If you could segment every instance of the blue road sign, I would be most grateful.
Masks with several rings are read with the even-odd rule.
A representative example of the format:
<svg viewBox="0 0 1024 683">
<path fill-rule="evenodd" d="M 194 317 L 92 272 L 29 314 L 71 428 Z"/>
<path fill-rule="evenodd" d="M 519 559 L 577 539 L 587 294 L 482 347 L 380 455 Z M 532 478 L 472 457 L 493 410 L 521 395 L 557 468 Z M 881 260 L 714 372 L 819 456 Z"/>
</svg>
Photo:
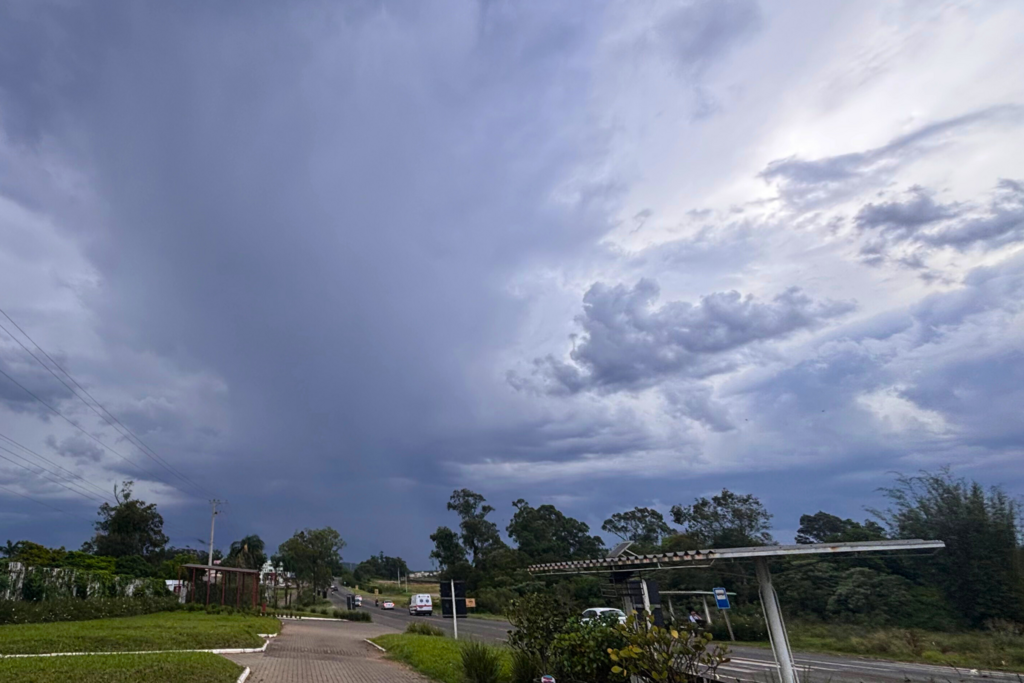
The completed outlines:
<svg viewBox="0 0 1024 683">
<path fill-rule="evenodd" d="M 719 609 L 723 610 L 731 608 L 727 593 L 726 588 L 714 588 L 713 591 L 716 602 Z"/>
</svg>

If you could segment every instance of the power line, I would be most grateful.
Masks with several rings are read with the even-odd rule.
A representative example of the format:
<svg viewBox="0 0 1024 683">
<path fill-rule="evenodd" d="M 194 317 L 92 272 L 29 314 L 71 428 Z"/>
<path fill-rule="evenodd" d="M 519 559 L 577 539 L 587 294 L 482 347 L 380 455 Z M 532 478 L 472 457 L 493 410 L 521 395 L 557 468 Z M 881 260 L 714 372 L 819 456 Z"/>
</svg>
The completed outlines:
<svg viewBox="0 0 1024 683">
<path fill-rule="evenodd" d="M 25 498 L 40 505 L 51 509 L 63 514 L 85 521 L 90 524 L 93 523 L 80 516 L 48 504 L 32 497 L 2 485 L 0 485 L 0 489 L 4 490 L 15 495 Z"/>
<path fill-rule="evenodd" d="M 63 385 L 120 434 L 139 448 L 146 456 L 155 461 L 183 481 L 193 486 L 205 495 L 212 495 L 209 491 L 174 468 L 104 406 L 30 336 L 7 312 L 0 308 L 0 312 L 44 356 L 83 393 L 94 403 L 88 401 L 58 375 L 20 340 L 0 323 L 0 328 L 6 333 Z"/>
<path fill-rule="evenodd" d="M 0 432 L 0 439 L 3 439 L 18 448 L 61 470 L 71 476 L 83 482 L 102 495 L 107 496 L 107 491 L 83 478 L 82 476 L 70 471 L 58 464 L 53 462 L 29 448 L 5 435 Z"/>
<path fill-rule="evenodd" d="M 46 478 L 46 480 L 93 501 L 105 502 L 101 498 L 97 498 L 95 495 L 78 488 L 72 488 L 55 479 Z M 34 474 L 46 473 L 52 476 L 59 476 L 42 467 L 38 467 L 38 471 L 32 469 L 28 466 L 17 462 L 1 454 L 0 458 L 20 467 Z M 12 451 L 0 445 L 0 450 L 4 451 L 27 462 L 31 462 Z"/>
<path fill-rule="evenodd" d="M 141 468 L 137 463 L 121 454 L 117 451 L 100 440 L 82 427 L 45 401 L 12 377 L 2 369 L 0 369 L 0 374 L 5 377 L 47 408 L 104 448 L 118 457 L 122 460 L 132 465 L 141 474 L 146 475 L 150 475 L 154 480 L 159 481 L 159 477 L 148 471 Z M 172 484 L 169 484 L 174 488 L 178 488 L 182 493 L 187 493 Z"/>
</svg>

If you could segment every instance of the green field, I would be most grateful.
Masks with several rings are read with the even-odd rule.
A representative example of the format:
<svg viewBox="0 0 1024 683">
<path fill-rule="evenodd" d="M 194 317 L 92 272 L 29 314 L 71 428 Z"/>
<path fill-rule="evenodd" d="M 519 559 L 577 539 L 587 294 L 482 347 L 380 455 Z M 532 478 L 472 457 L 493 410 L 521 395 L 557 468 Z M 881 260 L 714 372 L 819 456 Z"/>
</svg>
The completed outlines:
<svg viewBox="0 0 1024 683">
<path fill-rule="evenodd" d="M 264 641 L 257 634 L 279 632 L 280 621 L 267 617 L 232 615 L 221 615 L 183 611 L 179 612 L 166 612 L 130 617 L 72 622 L 4 625 L 0 627 L 0 654 L 34 654 L 60 652 L 102 652 L 260 647 Z"/>
<path fill-rule="evenodd" d="M 207 653 L 162 653 L 139 655 L 103 655 L 43 658 L 0 659 L 0 683 L 48 683 L 61 680 L 74 681 L 78 683 L 136 683 L 141 680 L 150 683 L 234 683 L 242 671 L 242 667 L 218 655 Z"/>
<path fill-rule="evenodd" d="M 445 637 L 404 634 L 388 634 L 371 639 L 376 643 L 387 650 L 387 656 L 391 659 L 404 663 L 428 677 L 443 683 L 463 683 L 463 672 L 461 662 L 461 642 Z M 510 666 L 509 650 L 507 648 L 495 647 L 502 654 L 507 680 Z"/>
</svg>

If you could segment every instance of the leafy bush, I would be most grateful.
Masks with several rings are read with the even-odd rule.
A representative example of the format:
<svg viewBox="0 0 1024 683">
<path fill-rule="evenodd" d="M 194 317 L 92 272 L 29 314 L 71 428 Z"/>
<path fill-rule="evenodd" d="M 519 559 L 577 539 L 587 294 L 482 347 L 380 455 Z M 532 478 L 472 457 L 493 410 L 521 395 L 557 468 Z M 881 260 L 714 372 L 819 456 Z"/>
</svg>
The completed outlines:
<svg viewBox="0 0 1024 683">
<path fill-rule="evenodd" d="M 461 650 L 461 659 L 465 683 L 502 683 L 502 664 L 500 656 L 495 649 L 479 642 L 472 641 L 465 644 Z"/>
<path fill-rule="evenodd" d="M 752 610 L 746 612 L 733 609 L 730 613 L 730 620 L 736 640 L 746 642 L 764 642 L 768 640 L 768 631 L 763 618 L 760 614 Z M 724 641 L 729 639 L 729 633 L 724 618 L 715 618 L 713 624 L 706 629 L 717 640 Z M 680 622 L 677 626 L 685 628 L 686 622 Z"/>
<path fill-rule="evenodd" d="M 425 622 L 414 622 L 409 623 L 405 631 L 406 633 L 419 635 L 444 637 L 446 634 L 442 629 Z"/>
<path fill-rule="evenodd" d="M 621 676 L 612 672 L 612 664 L 608 652 L 626 647 L 627 639 L 624 633 L 618 629 L 618 619 L 614 615 L 602 620 L 584 622 L 576 617 L 567 623 L 564 631 L 556 636 L 550 652 L 549 666 L 557 680 L 572 683 L 608 683 L 621 680 Z"/>
<path fill-rule="evenodd" d="M 657 627 L 650 615 L 634 614 L 628 617 L 626 624 L 616 627 L 626 640 L 623 648 L 609 648 L 608 653 L 614 665 L 611 670 L 615 674 L 634 677 L 653 683 L 692 683 L 698 681 L 717 679 L 717 667 L 727 659 L 727 649 L 720 647 L 710 647 L 713 638 L 711 634 L 693 627 L 681 629 Z"/>
<path fill-rule="evenodd" d="M 480 611 L 496 614 L 503 614 L 509 606 L 512 601 L 519 597 L 519 593 L 509 588 L 480 588 L 475 593 L 477 609 Z"/>
<path fill-rule="evenodd" d="M 564 631 L 571 618 L 571 614 L 556 600 L 544 594 L 531 594 L 515 600 L 510 605 L 506 614 L 513 628 L 509 637 L 509 644 L 513 649 L 535 654 L 539 659 L 545 667 L 549 661 L 550 650 L 557 636 Z"/>
<path fill-rule="evenodd" d="M 143 596 L 131 598 L 97 598 L 86 600 L 71 598 L 35 601 L 0 601 L 0 624 L 33 623 L 44 623 L 66 621 L 76 621 L 114 617 L 133 616 L 163 611 L 171 611 L 179 609 L 181 605 L 175 597 L 155 597 Z"/>
</svg>

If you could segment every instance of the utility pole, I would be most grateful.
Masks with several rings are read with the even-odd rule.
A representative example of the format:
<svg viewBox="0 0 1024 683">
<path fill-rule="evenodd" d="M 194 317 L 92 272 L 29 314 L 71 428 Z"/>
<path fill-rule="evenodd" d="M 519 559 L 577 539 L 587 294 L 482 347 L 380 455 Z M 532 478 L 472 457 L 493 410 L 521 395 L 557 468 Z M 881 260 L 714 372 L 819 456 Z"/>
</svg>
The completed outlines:
<svg viewBox="0 0 1024 683">
<path fill-rule="evenodd" d="M 211 525 L 209 546 L 208 559 L 208 566 L 212 566 L 213 560 L 214 538 L 215 519 L 218 513 L 217 506 L 224 502 L 213 498 L 210 502 L 212 511 L 211 518 Z"/>
</svg>

